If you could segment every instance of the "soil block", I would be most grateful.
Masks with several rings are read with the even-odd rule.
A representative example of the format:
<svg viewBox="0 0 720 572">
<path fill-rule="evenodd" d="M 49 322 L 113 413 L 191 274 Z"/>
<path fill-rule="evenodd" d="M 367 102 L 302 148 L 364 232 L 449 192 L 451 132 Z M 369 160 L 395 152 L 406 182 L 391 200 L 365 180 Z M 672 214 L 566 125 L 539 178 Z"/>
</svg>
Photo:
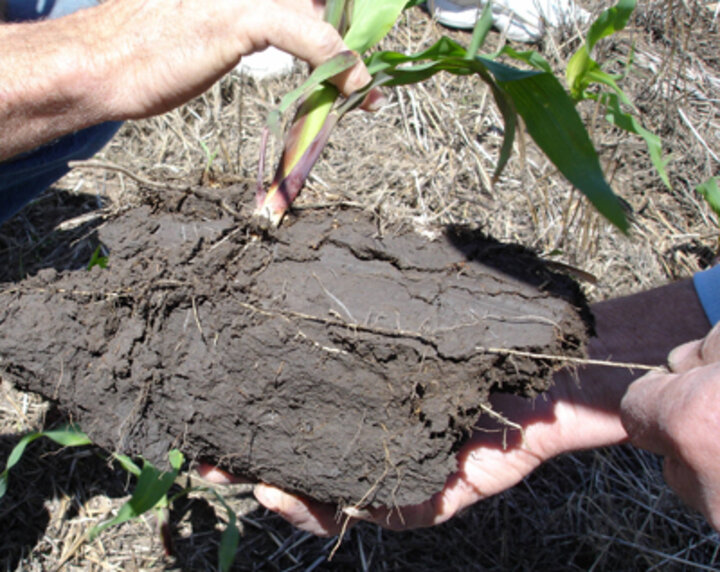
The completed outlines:
<svg viewBox="0 0 720 572">
<path fill-rule="evenodd" d="M 385 226 L 373 214 L 354 209 L 304 210 L 287 218 L 280 230 L 259 234 L 249 219 L 233 216 L 205 197 L 216 190 L 133 208 L 105 220 L 94 236 L 109 253 L 107 267 L 45 268 L 24 279 L 0 285 L 0 372 L 20 387 L 55 401 L 98 445 L 167 466 L 167 451 L 179 447 L 189 458 L 213 462 L 239 474 L 342 505 L 361 504 L 407 505 L 424 501 L 440 488 L 456 466 L 454 454 L 467 436 L 492 390 L 532 396 L 549 388 L 555 363 L 499 350 L 582 356 L 589 331 L 589 312 L 579 289 L 570 278 L 551 272 L 535 255 L 519 246 L 501 244 L 475 231 L 449 227 L 434 241 L 405 228 Z"/>
</svg>

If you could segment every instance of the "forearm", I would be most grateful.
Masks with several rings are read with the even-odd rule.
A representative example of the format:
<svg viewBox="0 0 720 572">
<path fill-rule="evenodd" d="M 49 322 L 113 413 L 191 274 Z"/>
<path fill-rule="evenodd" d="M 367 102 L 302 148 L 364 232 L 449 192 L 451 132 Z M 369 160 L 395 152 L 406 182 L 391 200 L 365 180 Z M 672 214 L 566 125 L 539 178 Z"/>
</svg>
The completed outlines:
<svg viewBox="0 0 720 572">
<path fill-rule="evenodd" d="M 47 22 L 0 25 L 0 162 L 71 131 L 109 120 L 136 119 L 164 113 L 199 95 L 237 65 L 242 56 L 273 45 L 306 61 L 314 68 L 347 49 L 337 31 L 319 18 L 321 5 L 311 0 L 278 0 L 263 2 L 252 0 L 153 0 L 109 0 L 99 6 Z M 355 66 L 330 79 L 346 96 L 366 85 L 371 78 L 359 58 Z M 369 99 L 364 105 L 372 110 Z"/>
<path fill-rule="evenodd" d="M 0 63 L 0 161 L 36 147 L 67 133 L 114 118 L 109 105 L 108 83 L 104 81 L 109 72 L 99 68 L 97 55 L 103 48 L 103 38 L 107 31 L 106 7 L 99 7 L 58 19 L 39 22 L 12 24 L 0 24 L 0 44 L 3 48 Z"/>
<path fill-rule="evenodd" d="M 589 358 L 615 363 L 641 364 L 649 366 L 661 366 L 666 364 L 669 352 L 680 344 L 703 337 L 710 331 L 710 323 L 699 301 L 691 280 L 685 280 L 641 293 L 596 304 L 592 308 L 595 317 L 596 335 L 588 344 Z M 557 434 L 557 452 L 592 448 L 625 442 L 627 436 L 620 419 L 620 402 L 630 384 L 647 371 L 643 369 L 628 367 L 589 365 L 576 369 L 565 369 L 556 374 L 555 385 L 550 391 L 550 399 L 554 404 L 554 418 L 562 420 L 556 426 L 571 430 L 576 427 L 576 423 L 565 423 L 564 416 L 571 415 L 583 418 L 584 430 Z"/>
</svg>

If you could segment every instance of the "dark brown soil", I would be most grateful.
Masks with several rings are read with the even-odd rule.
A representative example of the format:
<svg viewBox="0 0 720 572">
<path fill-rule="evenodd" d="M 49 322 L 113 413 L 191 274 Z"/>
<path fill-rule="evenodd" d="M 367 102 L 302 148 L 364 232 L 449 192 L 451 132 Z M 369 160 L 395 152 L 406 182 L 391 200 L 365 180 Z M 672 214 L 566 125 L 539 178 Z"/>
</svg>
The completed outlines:
<svg viewBox="0 0 720 572">
<path fill-rule="evenodd" d="M 221 192 L 207 189 L 170 202 L 132 208 L 102 224 L 97 237 L 110 253 L 108 268 L 61 270 L 47 268 L 0 291 L 0 356 L 3 372 L 19 386 L 57 401 L 99 445 L 165 465 L 166 451 L 177 446 L 190 458 L 214 462 L 243 475 L 341 504 L 409 504 L 421 502 L 438 490 L 455 466 L 454 454 L 494 388 L 530 396 L 549 387 L 553 363 L 494 350 L 501 349 L 581 356 L 589 322 L 584 301 L 572 279 L 549 272 L 540 260 L 520 247 L 503 245 L 469 230 L 449 229 L 435 242 L 400 228 L 383 228 L 371 214 L 357 210 L 303 210 L 270 236 L 258 237 L 249 221 L 229 215 L 205 196 Z M 239 189 L 224 189 L 221 195 L 248 204 Z"/>
</svg>

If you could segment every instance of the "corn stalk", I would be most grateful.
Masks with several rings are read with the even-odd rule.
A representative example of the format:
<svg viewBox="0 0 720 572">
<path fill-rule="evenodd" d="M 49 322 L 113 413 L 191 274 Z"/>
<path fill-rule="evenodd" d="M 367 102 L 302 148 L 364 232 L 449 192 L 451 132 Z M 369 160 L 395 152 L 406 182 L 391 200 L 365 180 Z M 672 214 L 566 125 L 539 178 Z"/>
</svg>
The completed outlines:
<svg viewBox="0 0 720 572">
<path fill-rule="evenodd" d="M 256 214 L 263 226 L 277 226 L 298 194 L 339 120 L 349 111 L 360 105 L 370 89 L 381 86 L 398 86 L 419 83 L 442 71 L 460 75 L 474 75 L 489 85 L 505 123 L 504 139 L 494 177 L 496 181 L 510 157 L 519 115 L 530 136 L 564 176 L 585 195 L 602 214 L 623 232 L 627 232 L 628 224 L 619 201 L 604 178 L 595 149 L 570 97 L 546 64 L 531 53 L 517 53 L 508 46 L 496 54 L 485 56 L 477 55 L 493 22 L 489 2 L 474 30 L 468 49 L 444 36 L 435 45 L 417 54 L 410 55 L 389 51 L 375 52 L 364 60 L 373 80 L 366 86 L 343 101 L 336 88 L 326 81 L 333 76 L 353 66 L 357 61 L 357 53 L 364 53 L 378 43 L 390 29 L 404 8 L 418 4 L 418 0 L 327 0 L 325 16 L 342 34 L 351 51 L 337 56 L 315 70 L 304 84 L 286 96 L 268 121 L 268 131 L 277 129 L 280 115 L 297 101 L 302 100 L 285 140 L 284 151 L 268 192 L 262 186 L 265 140 L 262 146 L 258 183 Z M 538 69 L 523 70 L 495 61 L 500 54 L 522 60 Z M 624 5 L 634 0 L 619 0 Z"/>
</svg>

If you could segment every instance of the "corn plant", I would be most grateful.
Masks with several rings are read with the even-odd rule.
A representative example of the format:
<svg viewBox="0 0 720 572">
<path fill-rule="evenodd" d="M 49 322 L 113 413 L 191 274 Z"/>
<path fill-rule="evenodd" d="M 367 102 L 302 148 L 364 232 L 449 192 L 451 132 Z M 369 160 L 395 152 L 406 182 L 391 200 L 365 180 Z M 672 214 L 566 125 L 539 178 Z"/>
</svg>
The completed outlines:
<svg viewBox="0 0 720 572">
<path fill-rule="evenodd" d="M 184 457 L 180 451 L 173 449 L 168 454 L 171 471 L 162 471 L 149 462 L 143 461 L 142 469 L 126 455 L 117 454 L 112 455 L 128 473 L 136 477 L 137 481 L 131 498 L 121 506 L 116 515 L 112 519 L 94 527 L 89 534 L 91 540 L 108 528 L 138 518 L 148 511 L 153 511 L 157 518 L 162 542 L 167 555 L 172 555 L 172 544 L 169 517 L 169 508 L 175 500 L 194 492 L 211 492 L 224 508 L 227 515 L 227 524 L 222 534 L 218 555 L 219 568 L 222 572 L 229 570 L 234 560 L 239 542 L 240 534 L 237 525 L 237 516 L 221 495 L 215 489 L 204 487 L 185 487 L 170 497 L 168 495 L 185 461 Z"/>
<path fill-rule="evenodd" d="M 87 536 L 91 541 L 108 528 L 138 518 L 150 511 L 154 512 L 158 521 L 161 538 L 166 554 L 171 555 L 171 542 L 169 518 L 169 507 L 179 498 L 194 492 L 210 492 L 226 511 L 227 523 L 222 534 L 218 555 L 219 569 L 224 572 L 231 569 L 239 543 L 240 534 L 237 525 L 237 515 L 216 489 L 205 487 L 186 487 L 171 496 L 167 496 L 186 460 L 180 451 L 174 449 L 167 454 L 172 470 L 163 471 L 144 460 L 141 468 L 128 456 L 116 453 L 111 456 L 125 470 L 137 479 L 135 488 L 129 500 L 124 503 L 113 518 L 90 529 Z M 30 433 L 22 437 L 12 450 L 6 462 L 5 468 L 0 474 L 0 500 L 6 494 L 9 484 L 10 471 L 20 461 L 28 446 L 37 439 L 46 438 L 64 447 L 76 447 L 94 444 L 76 424 L 68 424 L 55 429 Z"/>
<path fill-rule="evenodd" d="M 715 176 L 708 179 L 696 186 L 696 190 L 705 200 L 716 216 L 718 221 L 720 221 L 720 176 Z M 719 236 L 717 246 L 717 255 L 720 256 L 720 238 Z"/>
<path fill-rule="evenodd" d="M 696 189 L 701 196 L 705 199 L 710 207 L 717 216 L 720 217 L 720 176 L 716 176 L 708 179 L 696 187 Z"/>
<path fill-rule="evenodd" d="M 327 0 L 325 18 L 339 29 L 352 52 L 339 55 L 315 70 L 304 84 L 283 98 L 279 107 L 269 118 L 261 153 L 255 215 L 265 224 L 277 226 L 300 190 L 338 121 L 349 111 L 359 106 L 371 89 L 383 86 L 402 86 L 421 82 L 442 71 L 462 76 L 476 76 L 488 85 L 505 123 L 504 138 L 494 175 L 497 181 L 510 156 L 520 116 L 528 133 L 556 167 L 612 223 L 625 232 L 628 224 L 618 199 L 604 178 L 595 149 L 575 107 L 575 103 L 539 56 L 515 54 L 537 69 L 524 70 L 496 61 L 497 54 L 484 56 L 478 54 L 492 23 L 489 3 L 476 25 L 468 49 L 446 37 L 422 52 L 409 55 L 391 51 L 381 51 L 370 54 L 364 61 L 373 79 L 363 88 L 344 100 L 326 80 L 357 63 L 356 53 L 365 53 L 377 44 L 392 27 L 404 8 L 419 4 L 414 0 Z M 276 133 L 280 114 L 302 99 L 286 137 L 282 156 L 270 188 L 266 191 L 262 185 L 265 141 L 269 131 Z M 502 52 L 512 56 L 513 49 Z"/>
<path fill-rule="evenodd" d="M 624 74 L 613 75 L 603 70 L 600 64 L 591 57 L 594 47 L 602 39 L 625 29 L 630 17 L 636 6 L 636 0 L 619 0 L 616 5 L 602 12 L 590 26 L 585 41 L 571 57 L 566 67 L 565 76 L 571 97 L 575 103 L 587 100 L 596 101 L 604 111 L 605 119 L 614 126 L 643 138 L 646 144 L 650 158 L 663 183 L 671 189 L 666 167 L 668 160 L 663 156 L 661 140 L 658 136 L 645 128 L 636 116 L 637 109 L 620 87 L 618 82 L 628 73 L 632 62 L 632 51 L 628 60 Z M 519 53 L 506 46 L 500 53 L 525 62 L 542 71 L 550 71 L 549 65 L 540 55 L 533 51 Z"/>
<path fill-rule="evenodd" d="M 21 459 L 28 445 L 40 438 L 45 437 L 64 447 L 70 447 L 88 445 L 92 443 L 87 436 L 79 430 L 77 426 L 70 424 L 52 430 L 30 433 L 22 437 L 12 450 L 6 462 L 5 468 L 0 475 L 0 499 L 6 494 L 8 486 L 10 471 Z"/>
</svg>

